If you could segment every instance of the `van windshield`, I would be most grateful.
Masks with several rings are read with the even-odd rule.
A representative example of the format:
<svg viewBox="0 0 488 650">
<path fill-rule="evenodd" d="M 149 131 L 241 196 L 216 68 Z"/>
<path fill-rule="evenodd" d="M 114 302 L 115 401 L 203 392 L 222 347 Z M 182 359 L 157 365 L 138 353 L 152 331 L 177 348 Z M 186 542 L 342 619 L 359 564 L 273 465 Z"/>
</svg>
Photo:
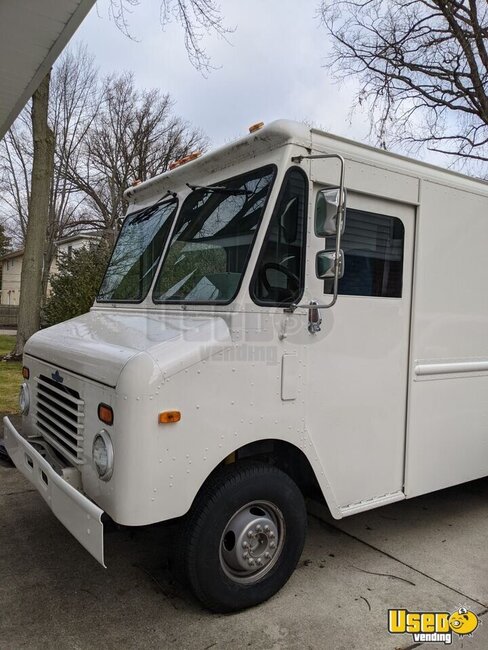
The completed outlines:
<svg viewBox="0 0 488 650">
<path fill-rule="evenodd" d="M 271 188 L 276 169 L 272 165 L 205 187 L 195 188 L 185 201 L 178 217 L 172 239 L 155 285 L 153 296 L 154 302 L 187 303 L 229 303 L 236 295 L 251 252 L 252 247 Z"/>
<path fill-rule="evenodd" d="M 125 220 L 111 257 L 110 261 L 97 298 L 98 302 L 139 302 L 144 299 L 150 287 L 173 222 L 177 207 L 177 199 L 171 199 L 140 210 L 127 216 Z"/>
</svg>

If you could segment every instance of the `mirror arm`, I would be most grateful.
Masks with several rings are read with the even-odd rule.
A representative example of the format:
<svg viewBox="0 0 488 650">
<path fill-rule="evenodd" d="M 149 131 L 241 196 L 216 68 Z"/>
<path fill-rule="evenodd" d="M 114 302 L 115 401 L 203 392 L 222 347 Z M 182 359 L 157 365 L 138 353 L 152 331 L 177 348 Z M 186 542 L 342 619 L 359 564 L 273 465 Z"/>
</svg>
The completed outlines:
<svg viewBox="0 0 488 650">
<path fill-rule="evenodd" d="M 303 159 L 329 159 L 334 158 L 339 160 L 340 164 L 340 184 L 339 186 L 341 199 L 337 223 L 336 248 L 336 253 L 334 275 L 333 296 L 330 302 L 325 304 L 313 304 L 314 301 L 308 304 L 293 304 L 285 310 L 293 313 L 297 308 L 309 308 L 312 306 L 317 309 L 327 309 L 333 307 L 337 301 L 338 297 L 339 266 L 339 259 L 341 247 L 342 225 L 344 218 L 344 199 L 345 177 L 345 160 L 340 154 L 316 154 L 314 155 L 302 155 L 291 157 L 292 162 L 301 163 Z"/>
</svg>

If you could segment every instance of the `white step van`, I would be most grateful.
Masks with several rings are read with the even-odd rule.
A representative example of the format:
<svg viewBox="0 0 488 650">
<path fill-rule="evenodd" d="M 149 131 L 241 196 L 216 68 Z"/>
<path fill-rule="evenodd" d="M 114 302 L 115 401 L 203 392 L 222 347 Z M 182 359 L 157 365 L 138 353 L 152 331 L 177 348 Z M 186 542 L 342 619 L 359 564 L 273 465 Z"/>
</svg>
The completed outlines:
<svg viewBox="0 0 488 650">
<path fill-rule="evenodd" d="M 123 526 L 140 526 L 178 518 L 177 561 L 198 599 L 215 611 L 233 611 L 265 601 L 284 585 L 300 558 L 306 530 L 304 496 L 315 489 L 321 493 L 335 519 L 488 475 L 488 183 L 286 121 L 276 121 L 266 126 L 256 125 L 248 136 L 205 155 L 177 162 L 172 170 L 126 191 L 131 204 L 94 306 L 89 313 L 37 333 L 25 345 L 22 434 L 5 418 L 4 443 L 17 468 L 31 481 L 66 528 L 103 564 L 103 513 Z"/>
</svg>

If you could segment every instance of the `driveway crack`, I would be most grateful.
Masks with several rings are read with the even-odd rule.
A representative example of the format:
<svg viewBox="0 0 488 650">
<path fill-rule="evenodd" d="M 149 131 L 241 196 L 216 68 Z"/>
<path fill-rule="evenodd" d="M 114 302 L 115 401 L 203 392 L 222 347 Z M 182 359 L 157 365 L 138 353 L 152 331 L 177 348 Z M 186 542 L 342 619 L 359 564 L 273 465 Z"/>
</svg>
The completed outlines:
<svg viewBox="0 0 488 650">
<path fill-rule="evenodd" d="M 16 495 L 20 495 L 28 493 L 37 492 L 37 490 L 33 489 L 25 489 L 27 490 L 17 491 L 13 491 L 4 493 L 0 493 L 0 497 Z"/>
<path fill-rule="evenodd" d="M 395 561 L 430 580 L 442 586 L 479 605 L 484 609 L 483 614 L 487 612 L 488 604 L 468 595 L 456 588 L 430 575 L 387 552 L 369 543 L 329 522 L 325 522 L 315 515 L 311 513 L 311 516 L 315 517 L 323 526 L 329 526 L 334 529 L 355 540 L 377 552 Z M 418 644 L 409 647 L 416 647 L 420 644 Z"/>
</svg>

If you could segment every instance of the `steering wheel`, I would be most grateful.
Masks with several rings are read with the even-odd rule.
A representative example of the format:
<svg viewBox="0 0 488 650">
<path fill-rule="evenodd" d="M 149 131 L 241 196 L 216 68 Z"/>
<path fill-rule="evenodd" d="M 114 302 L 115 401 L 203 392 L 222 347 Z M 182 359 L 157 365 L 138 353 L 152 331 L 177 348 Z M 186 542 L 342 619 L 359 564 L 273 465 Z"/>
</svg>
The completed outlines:
<svg viewBox="0 0 488 650">
<path fill-rule="evenodd" d="M 298 293 L 300 286 L 300 280 L 297 275 L 285 266 L 276 262 L 265 262 L 261 268 L 260 275 L 260 279 L 269 296 L 276 296 L 277 302 L 284 302 L 292 299 Z M 267 274 L 268 270 L 273 270 L 283 274 L 292 285 L 290 288 L 272 287 L 268 279 Z"/>
</svg>

